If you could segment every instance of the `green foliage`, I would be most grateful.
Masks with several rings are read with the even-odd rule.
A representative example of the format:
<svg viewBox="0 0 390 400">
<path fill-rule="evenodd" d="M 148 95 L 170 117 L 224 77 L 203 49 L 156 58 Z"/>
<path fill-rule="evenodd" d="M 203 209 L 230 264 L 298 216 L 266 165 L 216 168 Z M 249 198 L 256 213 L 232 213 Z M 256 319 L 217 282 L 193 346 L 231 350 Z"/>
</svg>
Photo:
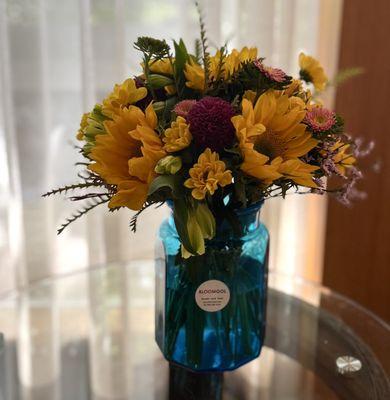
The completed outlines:
<svg viewBox="0 0 390 400">
<path fill-rule="evenodd" d="M 190 240 L 188 230 L 188 224 L 190 208 L 188 203 L 185 198 L 175 199 L 174 202 L 173 213 L 175 225 L 182 243 L 187 250 L 193 254 L 196 254 L 196 250 Z"/>
<path fill-rule="evenodd" d="M 176 227 L 181 241 L 185 249 L 190 253 L 194 255 L 203 254 L 205 249 L 205 239 L 211 239 L 215 236 L 216 228 L 216 222 L 213 214 L 210 210 L 206 202 L 193 201 L 184 197 L 179 199 L 174 200 L 173 214 Z"/>
<path fill-rule="evenodd" d="M 279 90 L 283 90 L 290 84 L 292 80 L 292 76 L 287 76 L 283 82 L 276 82 L 270 79 L 266 76 L 251 62 L 246 62 L 238 72 L 235 78 L 240 82 L 244 90 L 252 90 L 256 92 L 258 96 L 270 89 Z"/>
<path fill-rule="evenodd" d="M 186 93 L 190 92 L 186 85 L 186 81 L 184 72 L 185 64 L 191 60 L 183 40 L 181 38 L 178 44 L 175 40 L 174 43 L 175 53 L 174 70 L 174 74 L 177 93 L 179 99 L 185 97 Z"/>
<path fill-rule="evenodd" d="M 350 67 L 352 68 L 348 68 L 340 70 L 333 79 L 329 82 L 328 86 L 338 87 L 340 85 L 346 82 L 351 79 L 356 77 L 364 73 L 365 72 L 363 68 L 359 67 Z"/>
<path fill-rule="evenodd" d="M 178 97 L 174 96 L 172 96 L 165 100 L 157 103 L 153 103 L 153 106 L 155 110 L 159 120 L 159 129 L 161 133 L 169 126 L 170 126 L 171 120 L 172 111 L 174 107 L 177 103 L 178 101 Z M 155 105 L 158 105 L 158 108 L 155 107 Z"/>
<path fill-rule="evenodd" d="M 196 0 L 195 4 L 198 12 L 200 29 L 200 39 L 202 51 L 202 58 L 205 75 L 205 83 L 204 92 L 206 93 L 208 88 L 210 71 L 209 72 L 210 64 L 210 55 L 208 49 L 208 43 L 207 36 L 204 19 L 203 18 L 201 9 L 199 4 Z"/>
<path fill-rule="evenodd" d="M 160 74 L 154 74 L 154 73 L 149 75 L 148 84 L 148 85 L 154 89 L 160 89 L 173 84 L 176 82 L 170 78 Z"/>
<path fill-rule="evenodd" d="M 143 56 L 144 72 L 146 80 L 146 86 L 150 91 L 155 101 L 157 97 L 155 90 L 153 86 L 149 84 L 150 78 L 150 64 L 152 60 L 155 61 L 159 60 L 163 58 L 171 58 L 169 45 L 167 44 L 165 40 L 160 40 L 149 37 L 139 37 L 134 44 L 134 48 L 142 52 Z"/>
<path fill-rule="evenodd" d="M 164 202 L 151 201 L 147 201 L 142 207 L 142 208 L 135 213 L 131 219 L 130 222 L 129 226 L 132 232 L 136 234 L 138 219 L 142 212 L 146 210 L 148 208 L 153 205 L 156 205 L 156 208 L 160 207 L 163 203 Z"/>
<path fill-rule="evenodd" d="M 82 189 L 91 187 L 95 187 L 98 186 L 94 183 L 84 182 L 85 183 L 80 183 L 69 185 L 67 185 L 54 189 L 43 194 L 42 197 L 47 197 L 59 194 L 65 194 L 69 191 L 73 191 L 78 189 Z M 106 186 L 102 182 L 101 186 Z"/>
<path fill-rule="evenodd" d="M 96 104 L 93 109 L 89 114 L 87 120 L 87 127 L 83 130 L 84 139 L 86 143 L 82 149 L 82 153 L 86 156 L 88 156 L 90 152 L 96 141 L 96 136 L 102 134 L 106 134 L 106 131 L 104 127 L 104 122 L 107 118 L 102 112 L 102 108 L 101 104 Z"/>
<path fill-rule="evenodd" d="M 87 203 L 68 218 L 67 218 L 65 223 L 57 230 L 58 234 L 62 233 L 65 228 L 94 208 L 109 201 L 115 192 L 115 186 L 107 184 L 103 179 L 91 171 L 85 170 L 84 173 L 79 173 L 78 176 L 83 182 L 70 185 L 66 185 L 50 191 L 42 195 L 42 197 L 47 197 L 60 194 L 65 194 L 79 190 L 94 188 L 99 189 L 99 192 L 89 192 L 81 194 L 76 194 L 67 198 L 72 201 L 78 201 L 87 200 Z"/>
<path fill-rule="evenodd" d="M 175 198 L 181 197 L 183 193 L 183 181 L 180 175 L 158 175 L 152 182 L 149 188 L 148 196 L 154 195 L 158 192 L 164 191 L 168 190 L 171 196 Z"/>
<path fill-rule="evenodd" d="M 169 56 L 170 48 L 168 44 L 167 44 L 165 40 L 159 40 L 154 38 L 148 37 L 138 37 L 136 42 L 134 44 L 134 48 L 142 52 L 144 56 L 150 59 L 155 59 L 157 60 Z"/>
<path fill-rule="evenodd" d="M 80 218 L 88 212 L 100 205 L 106 203 L 110 200 L 110 197 L 106 195 L 100 195 L 100 197 L 96 198 L 93 199 L 87 202 L 85 206 L 78 210 L 69 217 L 67 218 L 65 223 L 63 223 L 57 231 L 58 235 L 62 233 L 67 226 L 68 226 L 75 221 Z"/>
<path fill-rule="evenodd" d="M 199 64 L 201 63 L 202 55 L 202 45 L 200 39 L 196 39 L 195 42 L 195 61 Z"/>
</svg>

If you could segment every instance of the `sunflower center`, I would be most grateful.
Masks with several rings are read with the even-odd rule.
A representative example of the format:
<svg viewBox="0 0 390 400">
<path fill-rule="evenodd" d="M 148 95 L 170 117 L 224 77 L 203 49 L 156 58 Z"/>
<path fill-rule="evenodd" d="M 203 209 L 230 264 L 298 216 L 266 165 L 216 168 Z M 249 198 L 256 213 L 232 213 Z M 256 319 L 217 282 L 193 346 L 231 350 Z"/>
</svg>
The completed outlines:
<svg viewBox="0 0 390 400">
<path fill-rule="evenodd" d="M 132 142 L 132 146 L 129 146 L 128 150 L 129 152 L 129 159 L 143 157 L 142 148 L 142 142 L 136 139 L 131 138 L 133 143 Z"/>
<path fill-rule="evenodd" d="M 300 78 L 306 82 L 309 83 L 313 81 L 313 79 L 309 72 L 305 70 L 301 69 L 299 73 L 300 74 Z"/>
<path fill-rule="evenodd" d="M 268 130 L 259 136 L 254 144 L 254 148 L 256 151 L 269 157 L 271 160 L 279 156 L 282 156 L 285 150 L 284 142 L 278 135 L 271 131 Z"/>
</svg>

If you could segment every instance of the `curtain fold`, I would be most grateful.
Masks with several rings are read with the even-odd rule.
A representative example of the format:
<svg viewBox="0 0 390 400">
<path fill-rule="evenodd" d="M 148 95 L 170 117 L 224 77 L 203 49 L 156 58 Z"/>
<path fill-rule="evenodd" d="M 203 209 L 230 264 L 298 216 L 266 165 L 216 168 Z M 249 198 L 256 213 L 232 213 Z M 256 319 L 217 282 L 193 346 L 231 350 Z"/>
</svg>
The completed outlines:
<svg viewBox="0 0 390 400">
<path fill-rule="evenodd" d="M 138 35 L 147 35 L 169 39 L 182 37 L 191 47 L 198 35 L 198 17 L 192 0 L 138 0 L 134 1 L 124 0 L 0 0 L 0 58 L 1 62 L 0 95 L 0 256 L 3 261 L 0 267 L 0 291 L 44 277 L 73 271 L 112 260 L 153 258 L 153 238 L 160 221 L 168 213 L 165 208 L 146 211 L 139 224 L 139 231 L 134 237 L 127 227 L 132 212 L 123 210 L 109 216 L 104 206 L 72 225 L 60 236 L 56 237 L 56 228 L 77 205 L 58 199 L 42 199 L 41 194 L 51 188 L 75 181 L 74 163 L 78 161 L 77 152 L 72 148 L 81 115 L 111 90 L 113 84 L 139 72 L 139 56 L 132 46 Z M 320 13 L 323 0 L 216 0 L 199 2 L 205 14 L 211 47 L 228 42 L 229 48 L 254 45 L 269 64 L 280 66 L 290 73 L 297 74 L 297 57 L 301 50 L 315 55 L 319 53 Z M 270 200 L 263 213 L 272 235 L 271 267 L 287 272 L 305 275 L 302 259 L 309 243 L 305 240 L 302 224 L 310 226 L 309 205 L 318 200 L 289 197 L 286 201 Z M 320 215 L 321 223 L 314 230 L 322 229 L 323 219 Z"/>
</svg>

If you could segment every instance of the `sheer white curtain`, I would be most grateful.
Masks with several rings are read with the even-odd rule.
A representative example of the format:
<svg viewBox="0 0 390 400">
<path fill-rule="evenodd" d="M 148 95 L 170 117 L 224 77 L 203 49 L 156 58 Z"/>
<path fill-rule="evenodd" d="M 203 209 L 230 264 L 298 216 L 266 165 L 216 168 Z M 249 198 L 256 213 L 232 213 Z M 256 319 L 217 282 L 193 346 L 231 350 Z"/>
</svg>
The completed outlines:
<svg viewBox="0 0 390 400">
<path fill-rule="evenodd" d="M 112 260 L 152 258 L 155 231 L 166 212 L 165 208 L 145 212 L 141 218 L 137 235 L 132 235 L 127 226 L 132 212 L 124 210 L 109 216 L 105 209 L 96 210 L 67 229 L 59 238 L 55 229 L 76 205 L 59 199 L 42 200 L 40 195 L 50 188 L 74 181 L 75 173 L 73 165 L 79 158 L 71 145 L 82 113 L 88 110 L 109 91 L 114 84 L 139 71 L 139 56 L 131 46 L 138 35 L 148 35 L 166 39 L 183 37 L 186 43 L 192 44 L 198 34 L 197 14 L 192 0 L 0 0 L 0 283 L 1 291 L 47 276 L 65 273 Z M 204 11 L 211 44 L 220 44 L 228 40 L 229 46 L 256 45 L 269 64 L 280 66 L 290 73 L 297 73 L 297 56 L 301 50 L 321 56 L 329 68 L 334 71 L 339 15 L 341 0 L 215 0 L 200 2 Z M 322 233 L 324 224 L 324 200 L 291 196 L 286 201 L 270 200 L 263 213 L 272 234 L 272 250 L 271 267 L 290 273 L 296 273 L 316 279 L 320 278 Z M 330 40 L 324 40 L 327 25 L 332 27 Z"/>
</svg>

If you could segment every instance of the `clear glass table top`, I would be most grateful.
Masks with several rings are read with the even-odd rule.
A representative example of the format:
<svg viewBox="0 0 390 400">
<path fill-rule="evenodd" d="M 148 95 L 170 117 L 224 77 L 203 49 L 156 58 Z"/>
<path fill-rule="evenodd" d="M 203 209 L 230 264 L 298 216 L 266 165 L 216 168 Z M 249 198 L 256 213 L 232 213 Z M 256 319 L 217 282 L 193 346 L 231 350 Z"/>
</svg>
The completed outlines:
<svg viewBox="0 0 390 400">
<path fill-rule="evenodd" d="M 259 358 L 235 371 L 222 374 L 195 374 L 168 364 L 163 358 L 154 341 L 154 262 L 146 260 L 122 264 L 114 264 L 58 278 L 45 280 L 0 298 L 0 400 L 47 400 L 128 399 L 136 400 L 195 399 L 253 400 L 332 399 L 390 399 L 390 328 L 382 321 L 355 303 L 324 288 L 285 276 L 270 273 L 267 316 L 266 343 Z"/>
</svg>

